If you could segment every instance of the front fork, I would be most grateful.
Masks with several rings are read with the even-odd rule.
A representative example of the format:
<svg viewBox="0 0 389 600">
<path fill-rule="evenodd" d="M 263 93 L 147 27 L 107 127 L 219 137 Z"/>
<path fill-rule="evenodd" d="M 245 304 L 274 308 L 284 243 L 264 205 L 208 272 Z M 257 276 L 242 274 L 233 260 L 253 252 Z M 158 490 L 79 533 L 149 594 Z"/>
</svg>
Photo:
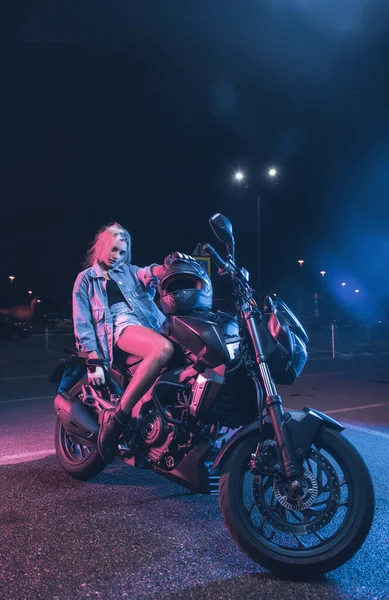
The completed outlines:
<svg viewBox="0 0 389 600">
<path fill-rule="evenodd" d="M 263 336 L 256 316 L 249 312 L 243 315 L 246 322 L 249 333 L 255 352 L 255 359 L 259 369 L 265 393 L 265 405 L 271 421 L 279 450 L 285 475 L 292 482 L 294 488 L 299 485 L 296 479 L 301 476 L 301 468 L 295 454 L 287 426 L 285 420 L 281 397 L 278 393 L 271 375 L 264 349 Z"/>
</svg>

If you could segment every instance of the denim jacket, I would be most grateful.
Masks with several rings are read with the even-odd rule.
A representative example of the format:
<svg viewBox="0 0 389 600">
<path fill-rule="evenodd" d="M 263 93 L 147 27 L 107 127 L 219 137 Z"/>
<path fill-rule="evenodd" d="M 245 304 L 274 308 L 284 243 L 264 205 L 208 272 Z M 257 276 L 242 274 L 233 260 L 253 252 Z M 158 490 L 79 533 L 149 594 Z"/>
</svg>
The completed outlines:
<svg viewBox="0 0 389 600">
<path fill-rule="evenodd" d="M 108 304 L 108 298 L 106 290 L 106 280 L 103 276 L 99 264 L 95 263 L 90 267 L 78 274 L 73 289 L 73 313 L 74 329 L 77 350 L 83 352 L 96 351 L 108 368 L 112 365 L 113 357 L 113 323 L 111 314 Z M 132 265 L 121 264 L 117 267 L 110 269 L 110 276 L 117 284 L 123 295 L 123 299 L 143 326 L 159 329 L 165 319 L 165 317 L 154 302 L 155 290 L 158 279 L 152 275 L 151 269 L 153 265 L 142 268 Z"/>
</svg>

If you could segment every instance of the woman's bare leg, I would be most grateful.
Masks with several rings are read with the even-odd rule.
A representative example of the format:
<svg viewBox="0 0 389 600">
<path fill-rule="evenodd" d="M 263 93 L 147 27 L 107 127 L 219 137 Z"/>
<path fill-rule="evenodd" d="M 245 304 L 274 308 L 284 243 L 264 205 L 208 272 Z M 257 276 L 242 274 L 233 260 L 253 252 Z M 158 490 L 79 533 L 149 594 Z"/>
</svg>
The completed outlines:
<svg viewBox="0 0 389 600">
<path fill-rule="evenodd" d="M 118 347 L 123 351 L 129 354 L 135 354 L 143 359 L 135 372 L 133 377 L 124 392 L 121 400 L 120 407 L 123 412 L 130 415 L 134 406 L 153 384 L 160 371 L 167 363 L 173 354 L 173 347 L 170 341 L 153 330 L 143 326 L 131 325 L 126 328 L 120 336 L 117 343 Z"/>
<path fill-rule="evenodd" d="M 118 407 L 103 410 L 99 417 L 100 426 L 97 443 L 98 451 L 107 463 L 114 461 L 117 450 L 118 442 L 123 428 L 130 422 L 132 409 L 138 401 L 142 397 L 155 381 L 162 367 L 166 365 L 173 353 L 173 346 L 167 339 L 149 328 L 131 325 L 126 328 L 121 335 L 117 344 L 120 349 L 127 353 L 137 355 L 143 359 L 125 391 Z"/>
</svg>

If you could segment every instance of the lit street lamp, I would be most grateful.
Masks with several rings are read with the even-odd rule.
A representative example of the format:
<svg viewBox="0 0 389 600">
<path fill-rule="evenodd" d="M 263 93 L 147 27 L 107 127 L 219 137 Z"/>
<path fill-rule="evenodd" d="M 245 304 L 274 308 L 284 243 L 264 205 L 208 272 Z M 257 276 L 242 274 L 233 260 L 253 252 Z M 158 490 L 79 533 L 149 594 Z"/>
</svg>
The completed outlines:
<svg viewBox="0 0 389 600">
<path fill-rule="evenodd" d="M 346 286 L 346 282 L 342 282 L 341 284 L 344 288 Z"/>
<path fill-rule="evenodd" d="M 361 291 L 358 289 L 353 290 L 356 292 L 354 293 L 358 293 Z"/>
<path fill-rule="evenodd" d="M 28 294 L 32 295 L 31 294 L 33 293 L 32 290 L 28 290 Z"/>
<path fill-rule="evenodd" d="M 300 269 L 299 270 L 299 276 L 298 301 L 298 316 L 301 317 L 303 313 L 304 308 L 303 289 L 303 272 L 304 274 L 303 268 L 304 260 L 301 259 L 297 261 L 299 265 Z"/>
<path fill-rule="evenodd" d="M 323 270 L 321 271 L 320 272 L 321 275 L 324 279 L 324 277 L 326 273 L 327 272 Z"/>
<path fill-rule="evenodd" d="M 9 279 L 12 286 L 14 279 L 15 281 L 15 277 L 11 275 L 10 274 Z"/>
<path fill-rule="evenodd" d="M 258 296 L 260 293 L 260 285 L 261 265 L 260 242 L 261 226 L 260 228 L 261 202 L 259 190 L 257 192 L 257 280 L 256 285 Z M 234 178 L 236 182 L 243 183 L 246 188 L 250 187 L 245 183 L 246 179 L 245 174 L 240 170 L 234 173 Z M 273 167 L 267 168 L 267 176 L 274 181 L 278 174 L 277 168 Z"/>
</svg>

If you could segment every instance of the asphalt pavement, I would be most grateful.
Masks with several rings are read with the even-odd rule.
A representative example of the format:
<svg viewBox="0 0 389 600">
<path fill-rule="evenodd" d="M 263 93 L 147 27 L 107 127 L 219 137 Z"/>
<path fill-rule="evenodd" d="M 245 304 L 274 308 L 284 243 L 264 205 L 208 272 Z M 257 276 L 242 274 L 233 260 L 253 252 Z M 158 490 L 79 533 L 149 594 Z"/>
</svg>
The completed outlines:
<svg viewBox="0 0 389 600">
<path fill-rule="evenodd" d="M 43 599 L 74 600 L 87 598 L 192 599 L 296 599 L 389 599 L 388 549 L 389 545 L 388 498 L 389 486 L 386 474 L 389 462 L 389 354 L 363 355 L 333 360 L 315 355 L 310 359 L 299 381 L 291 387 L 279 387 L 286 408 L 314 407 L 329 414 L 346 425 L 345 435 L 354 443 L 365 459 L 372 475 L 376 494 L 376 515 L 370 534 L 360 551 L 344 566 L 316 581 L 307 583 L 282 581 L 246 557 L 233 542 L 221 518 L 217 498 L 193 494 L 151 472 L 138 470 L 116 462 L 89 483 L 76 482 L 63 472 L 54 455 L 53 433 L 55 417 L 51 403 L 56 389 L 47 380 L 48 374 L 54 367 L 63 347 L 72 345 L 72 336 L 44 336 L 7 344 L 0 342 L 0 599 Z"/>
</svg>

